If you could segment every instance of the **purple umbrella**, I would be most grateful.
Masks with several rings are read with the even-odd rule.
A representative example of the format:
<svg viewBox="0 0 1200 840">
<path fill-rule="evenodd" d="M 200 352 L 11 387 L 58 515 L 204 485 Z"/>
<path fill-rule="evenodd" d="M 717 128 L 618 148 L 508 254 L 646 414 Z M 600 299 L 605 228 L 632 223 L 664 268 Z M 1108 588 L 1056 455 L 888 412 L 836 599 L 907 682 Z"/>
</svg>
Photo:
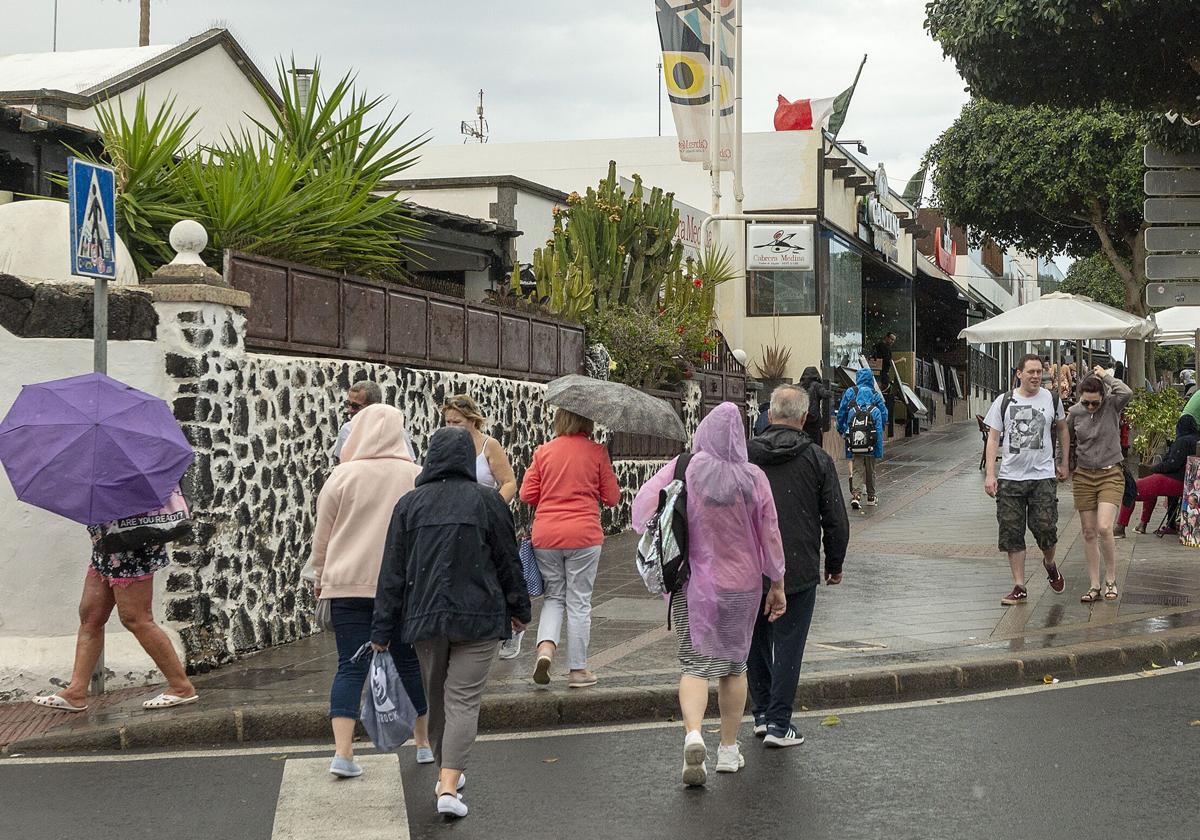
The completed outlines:
<svg viewBox="0 0 1200 840">
<path fill-rule="evenodd" d="M 193 452 L 166 402 L 104 375 L 93 373 L 24 386 L 0 427 L 0 460 L 19 499 L 84 524 L 95 524 L 132 516 L 162 506 L 194 458 Z"/>
</svg>

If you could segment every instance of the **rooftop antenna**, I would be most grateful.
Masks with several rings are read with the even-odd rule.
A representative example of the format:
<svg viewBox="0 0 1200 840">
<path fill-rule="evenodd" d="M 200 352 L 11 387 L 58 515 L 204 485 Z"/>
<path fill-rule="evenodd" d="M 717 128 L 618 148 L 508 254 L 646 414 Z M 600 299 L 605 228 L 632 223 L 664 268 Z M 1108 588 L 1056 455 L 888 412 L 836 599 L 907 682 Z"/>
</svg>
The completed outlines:
<svg viewBox="0 0 1200 840">
<path fill-rule="evenodd" d="M 473 122 L 461 121 L 460 131 L 464 138 L 464 144 L 473 141 L 486 144 L 489 134 L 488 124 L 485 118 L 483 104 L 484 91 L 480 89 L 479 94 L 479 103 L 476 109 L 476 118 Z"/>
</svg>

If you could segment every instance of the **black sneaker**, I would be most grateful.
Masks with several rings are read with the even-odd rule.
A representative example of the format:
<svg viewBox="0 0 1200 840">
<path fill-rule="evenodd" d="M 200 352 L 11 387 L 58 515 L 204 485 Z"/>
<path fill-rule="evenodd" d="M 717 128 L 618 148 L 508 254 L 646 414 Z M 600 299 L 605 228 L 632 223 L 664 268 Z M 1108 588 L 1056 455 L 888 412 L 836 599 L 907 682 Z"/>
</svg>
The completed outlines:
<svg viewBox="0 0 1200 840">
<path fill-rule="evenodd" d="M 764 738 L 764 745 L 768 747 L 782 748 L 800 745 L 804 743 L 804 736 L 797 732 L 794 727 L 789 727 L 785 730 L 775 727 L 768 727 L 768 731 Z"/>
<path fill-rule="evenodd" d="M 1008 606 L 1019 604 L 1027 601 L 1028 595 L 1026 588 L 1019 585 L 1015 585 L 1010 593 L 1005 597 L 1001 599 L 1001 604 Z"/>
<path fill-rule="evenodd" d="M 850 505 L 853 510 L 860 510 L 862 505 L 859 497 L 855 496 L 851 499 Z"/>
<path fill-rule="evenodd" d="M 765 717 L 761 716 L 755 716 L 753 731 L 754 736 L 761 739 L 767 735 L 768 728 Z"/>
</svg>

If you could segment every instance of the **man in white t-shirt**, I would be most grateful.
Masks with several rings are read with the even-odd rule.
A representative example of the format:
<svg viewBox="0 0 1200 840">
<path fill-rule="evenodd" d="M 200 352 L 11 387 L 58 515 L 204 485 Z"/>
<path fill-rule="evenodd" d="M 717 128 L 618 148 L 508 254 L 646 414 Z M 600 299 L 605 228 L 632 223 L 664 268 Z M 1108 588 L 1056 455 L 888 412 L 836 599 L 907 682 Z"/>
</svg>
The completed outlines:
<svg viewBox="0 0 1200 840">
<path fill-rule="evenodd" d="M 984 419 L 989 431 L 985 454 L 985 491 L 996 499 L 999 528 L 999 549 L 1008 554 L 1014 585 L 1012 591 L 1000 603 L 1013 606 L 1027 600 L 1025 569 L 1026 550 L 1025 535 L 1027 525 L 1043 554 L 1043 562 L 1051 588 L 1060 594 L 1065 588 L 1065 580 L 1055 565 L 1055 548 L 1057 541 L 1057 483 L 1068 477 L 1069 433 L 1060 397 L 1041 387 L 1043 364 L 1039 356 L 1030 353 L 1019 360 L 1017 368 L 1019 387 L 996 398 Z M 999 453 L 1001 461 L 997 477 L 996 458 Z M 1054 438 L 1058 434 L 1056 462 Z"/>
</svg>

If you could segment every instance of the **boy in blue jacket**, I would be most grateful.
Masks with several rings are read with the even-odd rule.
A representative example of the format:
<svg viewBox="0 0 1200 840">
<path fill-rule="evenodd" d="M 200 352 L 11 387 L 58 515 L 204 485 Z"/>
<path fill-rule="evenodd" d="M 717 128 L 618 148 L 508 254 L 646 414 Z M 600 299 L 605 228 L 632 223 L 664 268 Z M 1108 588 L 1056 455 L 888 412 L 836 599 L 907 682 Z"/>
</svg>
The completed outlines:
<svg viewBox="0 0 1200 840">
<path fill-rule="evenodd" d="M 873 372 L 868 367 L 857 370 L 855 386 L 846 390 L 840 403 L 837 414 L 837 431 L 844 437 L 846 444 L 846 457 L 852 461 L 849 483 L 852 509 L 859 510 L 863 504 L 860 491 L 855 489 L 854 476 L 856 469 L 861 471 L 866 487 L 866 506 L 875 506 L 877 502 L 875 479 L 875 461 L 883 457 L 884 430 L 887 417 L 887 407 L 882 395 L 876 390 Z"/>
</svg>

